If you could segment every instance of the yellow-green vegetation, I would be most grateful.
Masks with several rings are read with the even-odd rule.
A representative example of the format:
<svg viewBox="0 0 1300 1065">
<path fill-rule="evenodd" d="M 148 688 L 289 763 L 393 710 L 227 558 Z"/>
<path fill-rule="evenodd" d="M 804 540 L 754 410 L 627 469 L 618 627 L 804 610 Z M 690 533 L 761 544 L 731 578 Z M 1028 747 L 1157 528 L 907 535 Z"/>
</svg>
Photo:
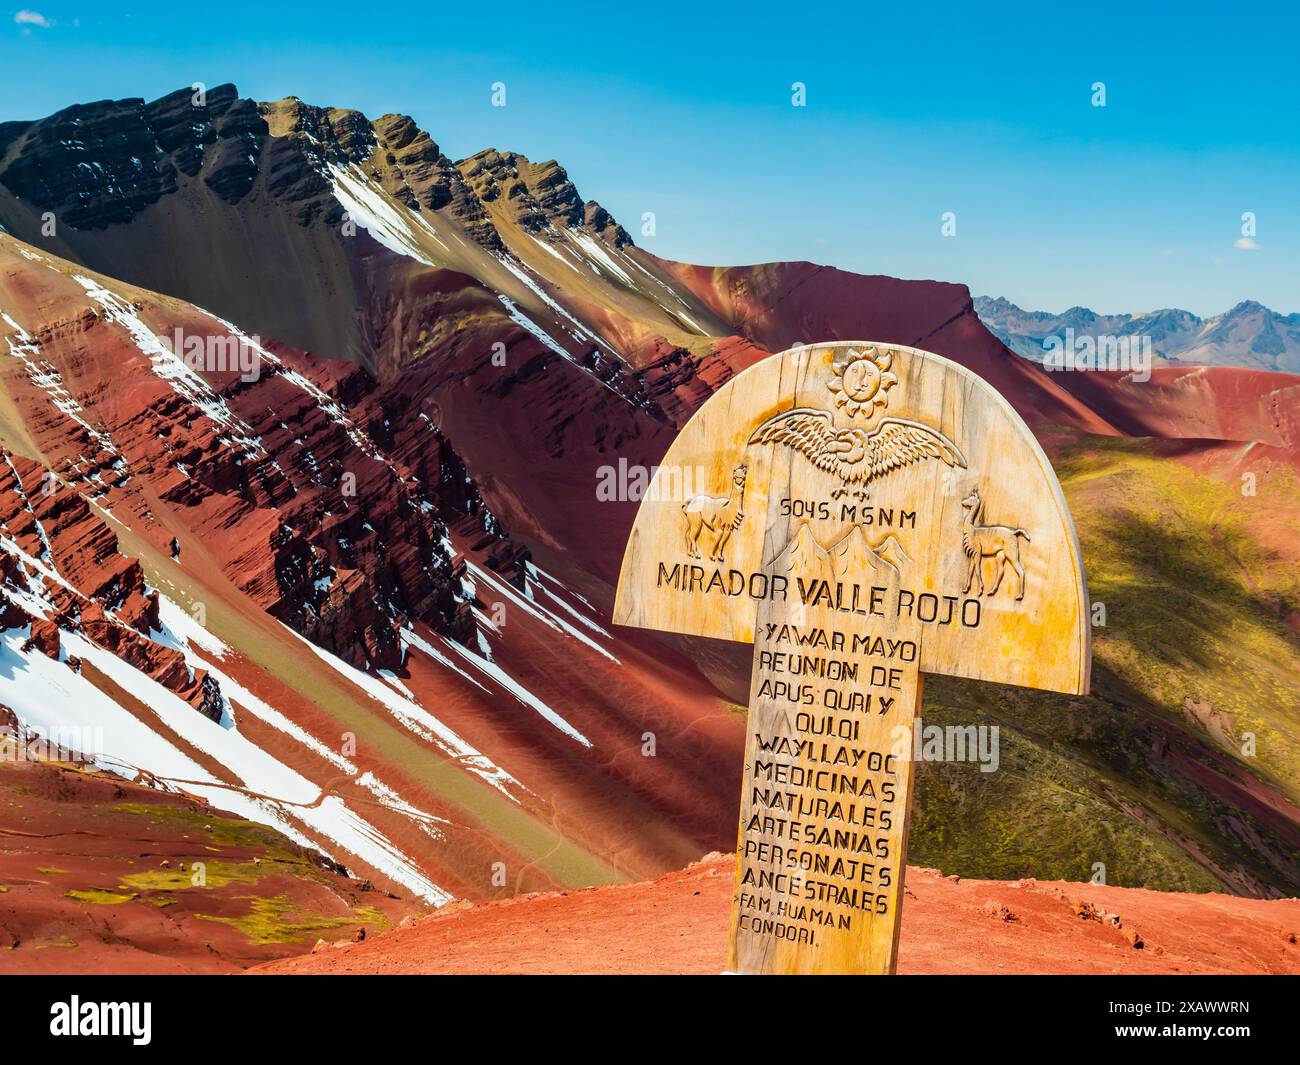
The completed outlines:
<svg viewBox="0 0 1300 1065">
<path fill-rule="evenodd" d="M 199 919 L 225 924 L 239 930 L 252 944 L 265 944 L 298 942 L 324 931 L 350 926 L 371 923 L 377 916 L 381 921 L 383 917 L 371 908 L 358 908 L 357 915 L 329 916 L 306 912 L 286 894 L 269 898 L 256 896 L 239 896 L 249 901 L 249 913 L 236 917 L 222 917 L 203 914 L 194 915 Z"/>
<path fill-rule="evenodd" d="M 1125 776 L 1127 768 L 1102 761 L 1099 748 L 1120 750 L 1140 741 L 1140 723 L 1111 707 L 1098 712 L 1087 699 L 932 677 L 927 682 L 923 721 L 928 726 L 996 725 L 999 729 L 997 770 L 985 774 L 975 762 L 922 762 L 918 768 L 909 857 L 914 864 L 937 866 L 947 873 L 1001 879 L 1025 878 L 1080 881 L 1092 879 L 1100 862 L 1107 883 L 1182 891 L 1220 890 L 1223 885 L 1176 844 L 1131 813 L 1153 802 Z M 1177 813 L 1167 803 L 1165 814 Z"/>
<path fill-rule="evenodd" d="M 102 889 L 72 889 L 66 893 L 68 897 L 90 904 L 99 905 L 116 905 L 128 902 L 137 898 L 136 893 L 124 894 Z"/>
<path fill-rule="evenodd" d="M 286 858 L 300 857 L 283 835 L 271 828 L 254 822 L 182 806 L 128 802 L 114 805 L 113 812 L 146 817 L 152 824 L 169 826 L 183 835 L 217 845 L 255 848 Z"/>
<path fill-rule="evenodd" d="M 1000 726 L 1000 767 L 984 774 L 974 762 L 923 762 L 918 769 L 909 859 L 967 876 L 1088 880 L 1103 868 L 1106 883 L 1173 890 L 1225 890 L 1294 895 L 1300 887 L 1300 859 L 1293 842 L 1230 795 L 1221 799 L 1207 782 L 1236 779 L 1300 802 L 1300 645 L 1282 619 L 1300 606 L 1300 567 L 1264 547 L 1259 533 L 1276 514 L 1300 510 L 1300 489 L 1290 471 L 1274 471 L 1258 497 L 1150 453 L 1144 440 L 1110 439 L 1081 442 L 1055 461 L 1080 535 L 1094 609 L 1103 608 L 1105 623 L 1094 628 L 1093 695 L 1081 698 L 932 677 L 925 688 L 925 724 Z"/>
<path fill-rule="evenodd" d="M 46 875 L 59 875 L 68 874 L 69 870 L 54 866 L 37 866 L 37 872 Z"/>
<path fill-rule="evenodd" d="M 196 888 L 221 888 L 233 883 L 253 885 L 277 868 L 272 863 L 232 862 L 217 860 L 204 860 L 201 875 L 195 863 L 187 863 L 183 869 L 179 865 L 129 874 L 123 877 L 121 886 L 139 891 L 172 891 Z"/>
<path fill-rule="evenodd" d="M 1180 722 L 1193 720 L 1189 702 L 1222 726 L 1208 733 L 1224 748 L 1238 756 L 1244 735 L 1255 736 L 1255 753 L 1249 760 L 1250 769 L 1295 799 L 1300 797 L 1300 684 L 1296 637 L 1282 621 L 1287 612 L 1300 609 L 1300 567 L 1288 564 L 1260 545 L 1252 525 L 1269 518 L 1269 496 L 1290 498 L 1289 515 L 1300 509 L 1300 488 L 1289 470 L 1276 471 L 1264 497 L 1243 495 L 1238 484 L 1225 484 L 1199 475 L 1181 465 L 1140 453 L 1140 442 L 1129 441 L 1094 456 L 1071 457 L 1062 476 L 1079 522 L 1092 599 L 1106 605 L 1106 625 L 1096 629 L 1095 657 Z"/>
<path fill-rule="evenodd" d="M 216 813 L 180 806 L 131 802 L 114 805 L 113 812 L 147 818 L 154 826 L 163 826 L 211 853 L 220 853 L 222 848 L 242 848 L 259 852 L 256 857 L 242 862 L 204 857 L 196 861 L 178 861 L 172 865 L 127 874 L 122 877 L 121 888 L 144 892 L 173 891 L 223 887 L 231 883 L 253 885 L 266 876 L 281 873 L 325 883 L 329 878 L 307 855 L 274 829 L 251 821 L 221 816 Z M 175 903 L 176 898 L 149 898 L 145 900 L 161 907 Z M 201 876 L 196 867 L 200 864 L 204 867 Z"/>
</svg>

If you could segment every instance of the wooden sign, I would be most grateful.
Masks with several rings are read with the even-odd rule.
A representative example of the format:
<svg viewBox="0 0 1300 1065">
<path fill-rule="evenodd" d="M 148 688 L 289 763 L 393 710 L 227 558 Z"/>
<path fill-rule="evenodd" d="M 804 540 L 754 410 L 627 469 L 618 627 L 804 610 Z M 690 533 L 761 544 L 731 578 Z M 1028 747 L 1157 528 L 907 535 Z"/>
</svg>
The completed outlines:
<svg viewBox="0 0 1300 1065">
<path fill-rule="evenodd" d="M 722 386 L 689 421 L 656 471 L 627 544 L 613 620 L 621 624 L 755 644 L 728 967 L 740 973 L 892 973 L 895 967 L 913 772 L 912 728 L 927 671 L 1077 694 L 1088 692 L 1090 667 L 1089 605 L 1078 543 L 1057 479 L 1032 434 L 1004 399 L 966 368 L 931 353 L 895 345 L 853 342 L 803 346 L 766 359 Z"/>
</svg>

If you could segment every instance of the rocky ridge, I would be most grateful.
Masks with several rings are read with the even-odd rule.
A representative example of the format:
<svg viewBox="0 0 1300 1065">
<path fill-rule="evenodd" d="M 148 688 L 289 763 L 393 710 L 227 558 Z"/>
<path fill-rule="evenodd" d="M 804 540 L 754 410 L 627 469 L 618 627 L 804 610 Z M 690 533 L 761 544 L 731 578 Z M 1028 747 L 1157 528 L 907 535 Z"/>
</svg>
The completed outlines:
<svg viewBox="0 0 1300 1065">
<path fill-rule="evenodd" d="M 1253 300 L 1242 301 L 1224 313 L 1204 319 L 1182 309 L 1162 309 L 1140 314 L 1099 314 L 1086 307 L 1073 307 L 1059 314 L 1024 310 L 1004 298 L 976 297 L 975 308 L 986 325 L 1017 354 L 1040 362 L 1043 358 L 1045 337 L 1065 337 L 1068 328 L 1077 336 L 1149 337 L 1153 355 L 1168 363 L 1226 365 L 1293 373 L 1300 371 L 1300 313 L 1280 314 Z"/>
</svg>

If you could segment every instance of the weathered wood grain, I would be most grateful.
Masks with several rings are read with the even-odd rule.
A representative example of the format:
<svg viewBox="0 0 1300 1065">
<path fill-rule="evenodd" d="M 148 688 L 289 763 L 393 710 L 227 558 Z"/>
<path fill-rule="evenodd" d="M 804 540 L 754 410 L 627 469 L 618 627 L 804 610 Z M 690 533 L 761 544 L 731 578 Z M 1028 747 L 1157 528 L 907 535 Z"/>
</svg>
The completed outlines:
<svg viewBox="0 0 1300 1065">
<path fill-rule="evenodd" d="M 1073 693 L 1088 691 L 1090 664 L 1089 606 L 1078 544 L 1055 474 L 1027 427 L 1001 397 L 971 372 L 939 356 L 902 346 L 856 342 L 805 346 L 768 358 L 722 387 L 685 426 L 654 477 L 627 546 L 615 609 L 617 623 L 755 643 L 730 964 L 738 972 L 892 972 L 894 963 L 912 777 L 911 734 L 925 671 Z"/>
</svg>

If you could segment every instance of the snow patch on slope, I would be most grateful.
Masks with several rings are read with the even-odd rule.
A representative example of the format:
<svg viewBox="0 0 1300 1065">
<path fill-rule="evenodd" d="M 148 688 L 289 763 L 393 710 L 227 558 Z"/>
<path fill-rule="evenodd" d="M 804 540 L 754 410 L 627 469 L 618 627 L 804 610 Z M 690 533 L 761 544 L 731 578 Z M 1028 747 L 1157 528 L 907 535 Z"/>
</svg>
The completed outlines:
<svg viewBox="0 0 1300 1065">
<path fill-rule="evenodd" d="M 383 807 L 406 816 L 413 821 L 427 834 L 432 838 L 443 841 L 446 837 L 445 833 L 437 826 L 452 824 L 449 820 L 423 811 L 407 802 L 391 788 L 381 782 L 369 771 L 357 778 L 357 783 L 371 791 Z"/>
<path fill-rule="evenodd" d="M 588 234 L 576 229 L 566 229 L 565 235 L 587 253 L 588 261 L 595 273 L 603 272 L 596 266 L 597 262 L 609 275 L 620 280 L 629 287 L 635 286 L 631 276 L 619 266 L 602 245 Z M 594 258 L 596 263 L 591 263 Z"/>
<path fill-rule="evenodd" d="M 148 358 L 153 372 L 226 432 L 221 441 L 237 447 L 250 459 L 260 459 L 266 454 L 251 428 L 231 410 L 225 401 L 205 379 L 157 336 L 137 314 L 130 303 L 83 274 L 72 277 L 104 311 L 106 319 L 124 328 L 140 352 Z"/>
<path fill-rule="evenodd" d="M 93 427 L 84 416 L 86 412 L 65 385 L 60 371 L 54 364 L 40 357 L 39 343 L 29 334 L 7 313 L 0 312 L 0 317 L 14 332 L 14 338 L 5 336 L 9 354 L 22 362 L 28 377 L 34 386 L 48 395 L 53 406 L 76 424 L 82 427 L 103 450 L 117 456 L 119 451 L 107 431 Z"/>
<path fill-rule="evenodd" d="M 529 597 L 522 595 L 512 586 L 494 574 L 471 561 L 467 561 L 467 567 L 476 580 L 482 580 L 511 602 L 548 626 L 586 645 L 617 665 L 620 661 L 595 640 L 555 613 Z M 592 623 L 580 618 L 586 627 L 593 628 L 600 634 L 608 637 L 609 633 Z"/>
<path fill-rule="evenodd" d="M 572 325 L 576 331 L 571 331 L 576 340 L 589 342 L 599 349 L 604 342 L 594 333 L 547 293 L 536 280 L 529 276 L 525 267 L 509 255 L 500 255 L 499 259 L 509 272 L 515 276 L 552 310 Z"/>
<path fill-rule="evenodd" d="M 447 647 L 470 663 L 477 669 L 494 680 L 522 703 L 536 711 L 547 722 L 585 747 L 592 748 L 591 741 L 542 700 L 508 674 L 499 665 L 453 641 L 443 638 Z"/>
<path fill-rule="evenodd" d="M 301 824 L 428 901 L 439 905 L 453 897 L 433 883 L 387 838 L 335 796 L 322 797 L 320 789 L 236 732 L 212 722 L 147 675 L 77 634 L 64 630 L 59 634 L 69 653 L 87 661 L 140 703 L 185 742 L 230 769 L 243 784 L 235 786 L 220 780 L 78 673 L 36 651 L 22 652 L 22 629 L 0 633 L 0 701 L 11 707 L 25 728 L 51 738 L 75 728 L 80 734 L 110 737 L 115 750 L 84 751 L 99 768 L 131 778 L 141 771 L 205 799 L 221 810 L 271 826 L 305 847 L 317 846 L 295 823 Z"/>
<path fill-rule="evenodd" d="M 164 627 L 162 642 L 183 651 L 190 645 L 194 645 L 209 654 L 221 658 L 230 652 L 229 646 L 209 631 L 172 599 L 160 593 L 159 597 L 160 619 Z"/>
<path fill-rule="evenodd" d="M 381 679 L 355 668 L 287 626 L 283 626 L 330 667 L 381 704 L 408 729 L 437 746 L 470 772 L 478 776 L 514 802 L 520 801 L 509 790 L 510 785 L 525 790 L 520 783 L 413 700 L 402 696 Z"/>
<path fill-rule="evenodd" d="M 407 208 L 398 208 L 366 178 L 365 174 L 354 164 L 344 167 L 328 162 L 328 176 L 332 183 L 335 197 L 356 224 L 361 226 L 379 243 L 391 251 L 430 266 L 436 265 L 422 248 L 412 225 L 417 225 L 424 235 L 446 251 L 446 246 L 429 223 L 423 217 Z"/>
</svg>

